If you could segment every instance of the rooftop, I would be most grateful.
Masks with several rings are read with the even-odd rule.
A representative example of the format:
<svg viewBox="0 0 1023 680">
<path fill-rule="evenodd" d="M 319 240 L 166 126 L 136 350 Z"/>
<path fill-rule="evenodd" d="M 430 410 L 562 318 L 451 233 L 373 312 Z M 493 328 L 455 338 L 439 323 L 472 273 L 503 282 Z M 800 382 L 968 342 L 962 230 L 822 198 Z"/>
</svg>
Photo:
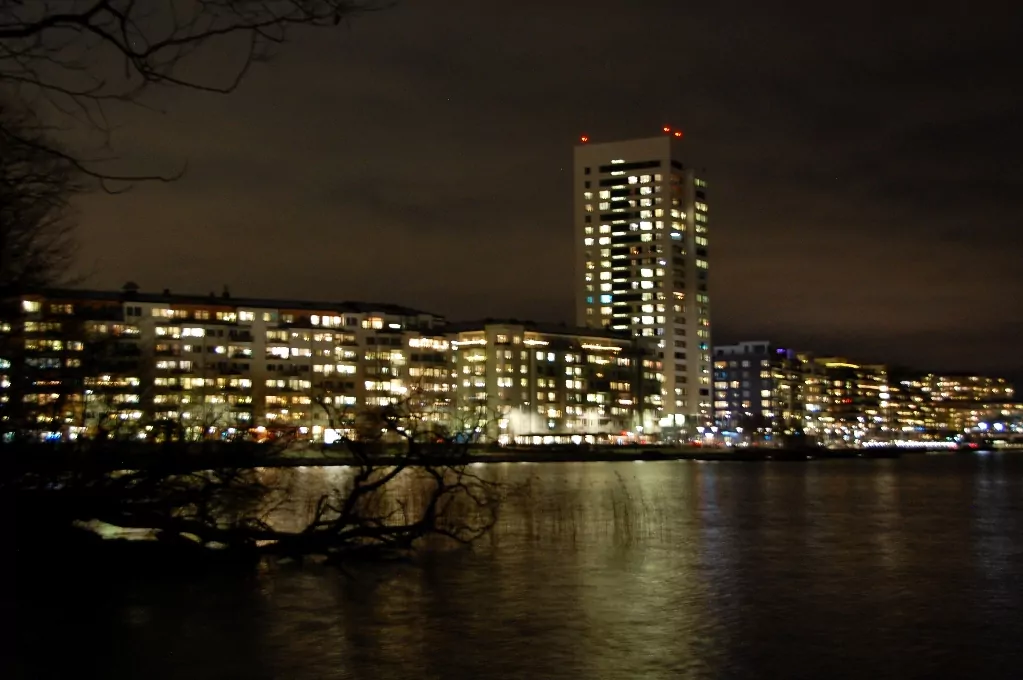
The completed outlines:
<svg viewBox="0 0 1023 680">
<path fill-rule="evenodd" d="M 278 309 L 359 313 L 380 313 L 401 316 L 416 316 L 425 315 L 440 318 L 440 315 L 390 303 L 351 301 L 336 301 L 332 302 L 265 298 L 234 297 L 226 291 L 219 295 L 212 293 L 205 295 L 172 292 L 166 289 L 160 293 L 141 292 L 136 287 L 129 285 L 119 291 L 107 291 L 80 289 L 42 289 L 33 293 L 49 298 L 89 301 L 163 303 L 171 305 L 212 305 L 266 309 Z"/>
<path fill-rule="evenodd" d="M 485 318 L 480 320 L 452 322 L 445 327 L 445 331 L 455 333 L 477 331 L 483 330 L 487 326 L 497 325 L 516 326 L 521 326 L 527 331 L 556 335 L 566 335 L 594 337 L 622 340 L 633 340 L 632 336 L 626 332 L 614 331 L 604 328 L 582 327 L 560 323 L 548 322 L 537 322 L 529 320 Z"/>
</svg>

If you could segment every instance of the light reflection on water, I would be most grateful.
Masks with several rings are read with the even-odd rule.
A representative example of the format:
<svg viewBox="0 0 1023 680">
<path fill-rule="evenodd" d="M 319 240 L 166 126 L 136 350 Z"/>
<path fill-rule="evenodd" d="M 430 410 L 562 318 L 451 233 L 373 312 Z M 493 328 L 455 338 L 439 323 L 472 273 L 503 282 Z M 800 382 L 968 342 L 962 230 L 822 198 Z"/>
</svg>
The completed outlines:
<svg viewBox="0 0 1023 680">
<path fill-rule="evenodd" d="M 73 595 L 19 610 L 23 631 L 23 675 L 38 678 L 61 659 L 38 652 L 53 635 L 70 641 L 79 664 L 103 678 L 428 678 L 1019 677 L 1023 587 L 1023 457 L 913 456 L 901 460 L 715 464 L 696 463 L 491 465 L 473 470 L 510 483 L 531 480 L 528 494 L 508 500 L 495 531 L 472 550 L 431 554 L 416 565 L 367 565 L 354 570 L 350 579 L 323 567 L 266 566 L 256 574 L 195 574 L 105 583 L 90 595 L 77 583 Z M 317 494 L 349 473 L 342 468 L 271 473 L 291 477 L 295 494 L 279 522 L 309 512 Z"/>
</svg>

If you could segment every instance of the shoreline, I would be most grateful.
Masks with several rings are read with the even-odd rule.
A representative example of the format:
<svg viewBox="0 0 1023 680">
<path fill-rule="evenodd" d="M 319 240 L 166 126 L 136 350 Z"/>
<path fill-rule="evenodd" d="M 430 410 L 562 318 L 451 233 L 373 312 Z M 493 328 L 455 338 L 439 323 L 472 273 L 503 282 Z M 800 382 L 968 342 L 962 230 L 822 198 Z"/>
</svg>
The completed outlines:
<svg viewBox="0 0 1023 680">
<path fill-rule="evenodd" d="M 625 450 L 610 447 L 606 449 L 586 450 L 517 449 L 475 452 L 452 459 L 426 459 L 423 463 L 480 464 L 509 463 L 632 462 L 694 461 L 701 462 L 803 462 L 819 460 L 888 459 L 898 458 L 906 452 L 895 449 L 838 450 L 818 449 L 716 449 L 705 448 L 665 449 L 635 447 Z M 349 465 L 351 461 L 342 456 L 332 457 L 328 454 L 313 456 L 287 456 L 266 462 L 262 467 L 327 467 Z M 381 459 L 379 464 L 386 465 L 386 459 Z"/>
<path fill-rule="evenodd" d="M 789 448 L 761 448 L 655 447 L 555 447 L 518 447 L 489 450 L 479 449 L 456 455 L 423 456 L 411 461 L 409 465 L 454 465 L 531 463 L 644 462 L 684 461 L 707 462 L 813 462 L 817 461 L 898 459 L 905 455 L 960 455 L 976 452 L 968 449 L 879 447 L 863 449 Z M 256 449 L 243 454 L 225 455 L 214 452 L 176 452 L 152 457 L 136 452 L 126 455 L 117 453 L 90 459 L 84 466 L 72 456 L 36 459 L 24 458 L 20 461 L 26 471 L 85 469 L 100 471 L 144 470 L 150 467 L 169 473 L 183 473 L 209 469 L 231 469 L 322 467 L 343 467 L 358 464 L 354 457 L 340 450 L 296 450 L 268 456 Z M 392 456 L 380 456 L 369 459 L 371 466 L 386 466 L 395 462 Z"/>
</svg>

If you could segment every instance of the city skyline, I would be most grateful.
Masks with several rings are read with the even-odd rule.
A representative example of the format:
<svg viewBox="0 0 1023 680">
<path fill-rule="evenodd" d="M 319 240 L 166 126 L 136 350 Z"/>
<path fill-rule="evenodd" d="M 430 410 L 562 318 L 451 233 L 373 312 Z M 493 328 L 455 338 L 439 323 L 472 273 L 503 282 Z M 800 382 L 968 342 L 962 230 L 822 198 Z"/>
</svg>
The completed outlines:
<svg viewBox="0 0 1023 680">
<path fill-rule="evenodd" d="M 425 422 L 472 432 L 497 443 L 618 443 L 633 438 L 669 442 L 688 437 L 798 437 L 826 445 L 875 446 L 885 442 L 919 446 L 928 441 L 955 447 L 962 437 L 991 431 L 1013 437 L 1023 432 L 1013 386 L 1000 377 L 909 374 L 886 366 L 780 348 L 766 341 L 714 348 L 714 414 L 686 414 L 663 403 L 677 374 L 676 361 L 634 323 L 624 330 L 496 320 L 457 323 L 394 303 L 326 302 L 236 297 L 227 293 L 203 295 L 142 291 L 129 282 L 120 290 L 53 289 L 23 292 L 0 331 L 5 341 L 0 375 L 6 426 L 32 422 L 25 431 L 49 439 L 113 432 L 132 437 L 172 426 L 187 434 L 292 432 L 326 442 L 354 411 L 384 407 L 414 408 Z M 24 404 L 24 410 L 7 411 L 11 404 Z"/>
<path fill-rule="evenodd" d="M 784 344 L 942 371 L 976 371 L 1017 377 L 1020 363 L 1013 351 L 1019 328 L 1002 301 L 1022 293 L 1011 199 L 1020 178 L 1011 169 L 1011 103 L 999 86 L 1013 66 L 997 37 L 1012 23 L 992 12 L 965 25 L 940 5 L 925 17 L 886 14 L 883 26 L 873 11 L 828 16 L 823 9 L 779 18 L 751 5 L 738 20 L 710 7 L 687 8 L 684 15 L 657 3 L 598 16 L 552 8 L 541 17 L 492 11 L 454 3 L 439 10 L 405 5 L 359 17 L 340 35 L 309 35 L 249 79 L 231 99 L 191 93 L 153 102 L 169 112 L 132 118 L 113 141 L 131 140 L 138 153 L 125 162 L 148 160 L 166 170 L 188 162 L 189 174 L 170 185 L 141 185 L 117 199 L 96 194 L 81 200 L 83 270 L 94 273 L 86 285 L 113 288 L 132 278 L 148 289 L 219 290 L 225 284 L 252 294 L 319 299 L 390 299 L 456 318 L 497 316 L 568 322 L 573 317 L 573 284 L 562 264 L 572 251 L 571 148 L 584 132 L 596 140 L 640 137 L 671 123 L 683 129 L 698 166 L 707 166 L 715 200 L 714 343 L 766 336 Z M 642 55 L 614 47 L 641 33 L 669 33 L 678 25 L 680 60 L 648 36 Z M 577 26 L 576 38 L 550 36 L 547 25 Z M 607 82 L 622 96 L 593 107 Z M 539 47 L 528 53 L 513 48 L 523 39 Z M 646 87 L 665 76 L 670 87 Z M 650 23 L 650 8 L 663 18 Z"/>
</svg>

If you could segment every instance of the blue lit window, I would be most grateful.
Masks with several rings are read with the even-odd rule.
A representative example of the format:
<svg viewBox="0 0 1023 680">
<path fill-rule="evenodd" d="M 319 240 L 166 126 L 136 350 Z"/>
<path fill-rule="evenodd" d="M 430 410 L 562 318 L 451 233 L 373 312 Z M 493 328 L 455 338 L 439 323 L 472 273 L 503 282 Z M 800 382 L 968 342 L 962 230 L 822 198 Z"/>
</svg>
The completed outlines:
<svg viewBox="0 0 1023 680">
<path fill-rule="evenodd" d="M 592 304 L 593 302 L 593 296 L 587 296 L 586 300 L 587 304 Z"/>
<path fill-rule="evenodd" d="M 604 294 L 600 296 L 600 302 L 603 304 L 610 303 L 612 300 L 612 296 L 608 294 Z"/>
</svg>

